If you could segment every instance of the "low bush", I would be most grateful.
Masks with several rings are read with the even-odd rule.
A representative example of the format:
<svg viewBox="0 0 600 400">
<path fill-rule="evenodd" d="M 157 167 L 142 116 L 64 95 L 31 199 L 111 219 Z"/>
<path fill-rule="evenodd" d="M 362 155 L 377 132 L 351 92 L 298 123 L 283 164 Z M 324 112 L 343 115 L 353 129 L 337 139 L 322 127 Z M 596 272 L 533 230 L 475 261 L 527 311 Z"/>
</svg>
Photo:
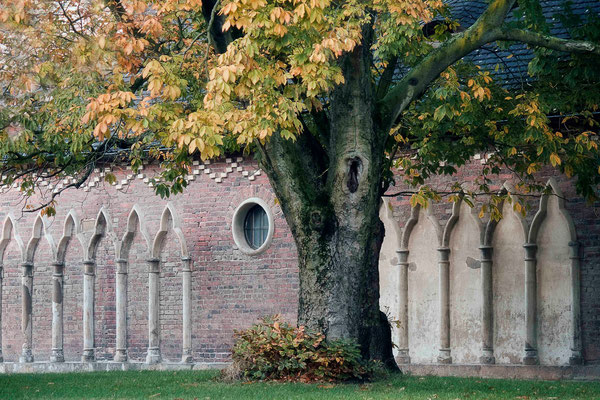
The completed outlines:
<svg viewBox="0 0 600 400">
<path fill-rule="evenodd" d="M 232 369 L 239 372 L 245 378 L 251 380 L 269 380 L 309 382 L 316 381 L 341 381 L 366 379 L 373 372 L 373 367 L 362 361 L 359 348 L 356 343 L 345 341 L 326 341 L 322 333 L 307 331 L 303 326 L 295 327 L 286 322 L 281 321 L 280 316 L 264 317 L 261 322 L 246 330 L 236 331 L 234 335 L 236 339 L 232 355 L 234 363 Z"/>
</svg>

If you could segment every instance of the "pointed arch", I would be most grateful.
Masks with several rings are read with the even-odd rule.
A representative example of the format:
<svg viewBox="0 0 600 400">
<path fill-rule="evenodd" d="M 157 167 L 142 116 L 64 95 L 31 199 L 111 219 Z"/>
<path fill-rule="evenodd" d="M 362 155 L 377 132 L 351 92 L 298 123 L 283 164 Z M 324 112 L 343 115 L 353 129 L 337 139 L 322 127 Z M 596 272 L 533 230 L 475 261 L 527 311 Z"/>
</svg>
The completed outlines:
<svg viewBox="0 0 600 400">
<path fill-rule="evenodd" d="M 76 238 L 83 250 L 85 250 L 84 239 L 81 232 L 80 221 L 75 211 L 72 208 L 67 215 L 63 227 L 63 232 L 56 248 L 56 256 L 55 260 L 57 264 L 63 264 L 65 260 L 66 250 L 72 238 Z"/>
<path fill-rule="evenodd" d="M 551 178 L 546 185 L 547 190 L 540 199 L 539 208 L 532 222 L 529 232 L 528 242 L 535 256 L 535 261 L 531 266 L 535 275 L 535 303 L 530 306 L 536 308 L 531 311 L 535 317 L 532 323 L 539 363 L 547 365 L 565 365 L 570 363 L 579 364 L 581 359 L 579 318 L 580 298 L 579 246 L 573 221 L 565 207 L 565 200 L 555 179 Z"/>
<path fill-rule="evenodd" d="M 401 249 L 405 250 L 408 249 L 409 240 L 414 228 L 419 221 L 420 212 L 422 207 L 418 204 L 412 208 L 410 217 L 406 224 L 402 233 L 401 245 Z M 434 228 L 436 232 L 436 238 L 437 240 L 436 245 L 440 245 L 442 234 L 442 227 L 433 213 L 431 207 L 424 209 L 425 215 L 430 222 Z"/>
<path fill-rule="evenodd" d="M 185 238 L 181 226 L 179 217 L 171 203 L 167 203 L 161 217 L 159 230 L 155 236 L 152 246 L 152 257 L 157 259 L 160 255 L 164 240 L 169 229 L 172 229 L 176 236 L 180 245 L 180 252 L 182 260 L 189 260 L 189 255 Z"/>
<path fill-rule="evenodd" d="M 139 232 L 146 244 L 146 251 L 149 256 L 152 243 L 150 236 L 147 230 L 145 217 L 138 204 L 134 204 L 128 215 L 126 229 L 124 234 L 118 246 L 117 258 L 125 260 L 129 259 L 129 254 L 136 232 Z"/>
<path fill-rule="evenodd" d="M 57 249 L 53 237 L 48 233 L 47 226 L 47 218 L 40 213 L 36 218 L 33 225 L 31 237 L 28 242 L 26 247 L 25 258 L 25 262 L 29 263 L 33 263 L 37 249 L 42 238 L 44 238 L 48 241 L 52 254 L 53 259 L 57 258 L 56 257 L 56 253 Z"/>
<path fill-rule="evenodd" d="M 406 317 L 401 318 L 401 323 L 407 323 L 406 343 L 409 357 L 413 362 L 424 363 L 435 362 L 440 347 L 436 339 L 440 337 L 440 325 L 438 316 L 439 288 L 439 250 L 442 233 L 442 228 L 432 211 L 432 206 L 425 209 L 417 205 L 413 209 L 402 238 L 402 249 L 399 255 L 403 257 L 402 252 L 406 251 L 406 268 L 402 267 L 406 272 L 406 278 L 400 276 L 402 297 L 400 308 L 407 310 Z M 404 275 L 404 271 L 400 272 Z"/>
<path fill-rule="evenodd" d="M 95 221 L 94 232 L 87 247 L 85 255 L 86 260 L 95 260 L 99 242 L 104 237 L 108 238 L 115 250 L 115 254 L 118 254 L 119 247 L 117 239 L 114 233 L 110 217 L 106 208 L 102 207 L 99 211 Z"/>
<path fill-rule="evenodd" d="M 191 344 L 191 269 L 192 263 L 188 251 L 180 220 L 172 204 L 168 202 L 161 216 L 159 231 L 156 234 L 152 246 L 152 257 L 149 261 L 149 344 L 147 356 L 147 363 L 156 363 L 161 359 L 160 340 L 160 308 L 159 285 L 160 257 L 166 236 L 169 230 L 173 231 L 180 245 L 182 285 L 181 287 L 182 293 L 182 362 L 188 363 L 192 361 Z"/>
<path fill-rule="evenodd" d="M 499 222 L 490 218 L 485 227 L 482 237 L 482 246 L 492 246 L 493 236 L 496 228 Z M 513 211 L 515 210 L 511 208 L 511 212 L 513 212 L 520 222 L 523 233 L 523 237 L 527 240 L 529 232 L 528 224 L 526 220 L 523 216 Z M 514 198 L 511 193 L 514 193 L 514 189 L 509 182 L 505 182 L 502 188 L 499 193 L 501 195 L 508 195 L 511 199 L 512 202 Z M 505 198 L 498 207 L 502 210 L 507 200 Z"/>
<path fill-rule="evenodd" d="M 475 222 L 479 229 L 478 233 L 480 237 L 480 241 L 482 241 L 485 233 L 485 225 L 476 214 L 476 210 L 475 207 L 470 207 L 470 212 L 467 214 L 461 213 L 462 206 L 464 202 L 462 194 L 458 201 L 453 204 L 451 216 L 444 227 L 442 235 L 441 246 L 444 247 L 449 247 L 449 246 L 453 231 L 461 217 L 467 217 L 471 218 Z"/>
<path fill-rule="evenodd" d="M 2 236 L 0 240 L 0 265 L 4 264 L 3 263 L 5 251 L 10 242 L 10 241 L 14 239 L 19 249 L 22 261 L 24 261 L 25 253 L 25 249 L 23 241 L 20 236 L 18 232 L 18 228 L 15 217 L 10 213 L 4 219 L 2 231 Z"/>
<path fill-rule="evenodd" d="M 439 362 L 466 363 L 472 363 L 477 362 L 481 331 L 481 297 L 480 246 L 485 225 L 478 216 L 476 208 L 463 199 L 465 194 L 461 194 L 458 200 L 454 203 L 451 216 L 445 226 L 440 250 L 440 307 L 442 340 L 439 348 L 447 348 L 446 352 L 440 351 Z"/>
<path fill-rule="evenodd" d="M 552 177 L 547 182 L 546 187 L 552 193 L 545 193 L 541 196 L 539 208 L 532 221 L 528 234 L 528 243 L 537 243 L 537 239 L 540 227 L 546 218 L 550 196 L 556 196 L 559 213 L 565 218 L 569 232 L 571 242 L 576 242 L 577 240 L 576 228 L 572 219 L 565 207 L 565 199 L 556 180 Z"/>
</svg>

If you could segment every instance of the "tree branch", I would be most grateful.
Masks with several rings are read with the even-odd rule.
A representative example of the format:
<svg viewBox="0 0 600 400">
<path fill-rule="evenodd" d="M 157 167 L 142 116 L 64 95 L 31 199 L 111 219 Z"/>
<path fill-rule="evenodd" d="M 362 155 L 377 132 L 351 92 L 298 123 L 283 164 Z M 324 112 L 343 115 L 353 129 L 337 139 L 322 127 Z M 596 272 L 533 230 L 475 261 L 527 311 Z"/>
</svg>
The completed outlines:
<svg viewBox="0 0 600 400">
<path fill-rule="evenodd" d="M 588 53 L 598 55 L 600 56 L 600 45 L 592 42 L 566 39 L 559 38 L 548 35 L 541 34 L 536 32 L 520 29 L 499 29 L 495 31 L 496 40 L 517 41 L 538 47 L 542 47 L 555 50 L 572 53 Z"/>
<path fill-rule="evenodd" d="M 432 81 L 436 79 L 445 69 L 476 49 L 496 39 L 494 35 L 498 33 L 496 29 L 500 28 L 507 14 L 516 0 L 493 0 L 488 7 L 472 26 L 465 31 L 452 37 L 441 46 L 435 49 L 407 74 L 379 103 L 380 116 L 384 130 L 389 131 L 392 127 L 400 114 L 410 103 L 424 92 Z"/>
<path fill-rule="evenodd" d="M 392 83 L 397 64 L 398 57 L 393 57 L 388 63 L 381 76 L 377 88 L 376 95 L 378 99 L 383 98 L 387 93 Z"/>
<path fill-rule="evenodd" d="M 516 0 L 494 0 L 472 26 L 462 33 L 454 36 L 438 48 L 434 50 L 406 75 L 379 103 L 379 114 L 384 128 L 391 129 L 402 111 L 425 91 L 430 83 L 438 77 L 445 69 L 473 51 L 488 43 L 500 40 L 520 42 L 535 46 L 572 53 L 587 53 L 600 55 L 600 45 L 587 41 L 563 39 L 526 30 L 518 29 L 510 29 L 502 26 L 504 19 Z"/>
</svg>

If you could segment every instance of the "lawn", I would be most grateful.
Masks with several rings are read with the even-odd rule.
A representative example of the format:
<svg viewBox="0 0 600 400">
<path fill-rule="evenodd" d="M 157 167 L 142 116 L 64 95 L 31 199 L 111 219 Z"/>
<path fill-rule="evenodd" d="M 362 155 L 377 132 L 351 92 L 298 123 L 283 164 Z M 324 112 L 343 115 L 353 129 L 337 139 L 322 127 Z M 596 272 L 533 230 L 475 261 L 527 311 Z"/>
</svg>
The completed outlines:
<svg viewBox="0 0 600 400">
<path fill-rule="evenodd" d="M 428 377 L 424 378 L 394 375 L 366 384 L 336 384 L 244 383 L 228 384 L 215 381 L 216 371 L 159 372 L 155 371 L 117 372 L 57 374 L 24 374 L 0 375 L 0 399 L 115 399 L 234 399 L 238 400 L 253 399 L 421 399 L 528 399 L 600 399 L 600 382 L 555 382 Z"/>
</svg>

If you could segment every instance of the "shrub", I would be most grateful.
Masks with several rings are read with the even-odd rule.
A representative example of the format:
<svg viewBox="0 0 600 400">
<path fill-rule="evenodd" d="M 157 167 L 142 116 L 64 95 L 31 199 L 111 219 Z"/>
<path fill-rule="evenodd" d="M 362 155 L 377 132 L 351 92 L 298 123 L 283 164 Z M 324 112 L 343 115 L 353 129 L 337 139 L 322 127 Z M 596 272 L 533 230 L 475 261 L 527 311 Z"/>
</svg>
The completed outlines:
<svg viewBox="0 0 600 400">
<path fill-rule="evenodd" d="M 322 333 L 307 331 L 303 326 L 295 327 L 286 322 L 282 322 L 280 316 L 264 317 L 260 323 L 254 325 L 249 329 L 235 332 L 234 336 L 236 340 L 233 350 L 234 369 L 239 371 L 246 379 L 255 380 L 284 380 L 309 382 L 314 381 L 342 381 L 354 379 L 366 379 L 372 371 L 372 367 L 362 361 L 359 348 L 356 343 L 347 341 L 326 341 Z"/>
</svg>

